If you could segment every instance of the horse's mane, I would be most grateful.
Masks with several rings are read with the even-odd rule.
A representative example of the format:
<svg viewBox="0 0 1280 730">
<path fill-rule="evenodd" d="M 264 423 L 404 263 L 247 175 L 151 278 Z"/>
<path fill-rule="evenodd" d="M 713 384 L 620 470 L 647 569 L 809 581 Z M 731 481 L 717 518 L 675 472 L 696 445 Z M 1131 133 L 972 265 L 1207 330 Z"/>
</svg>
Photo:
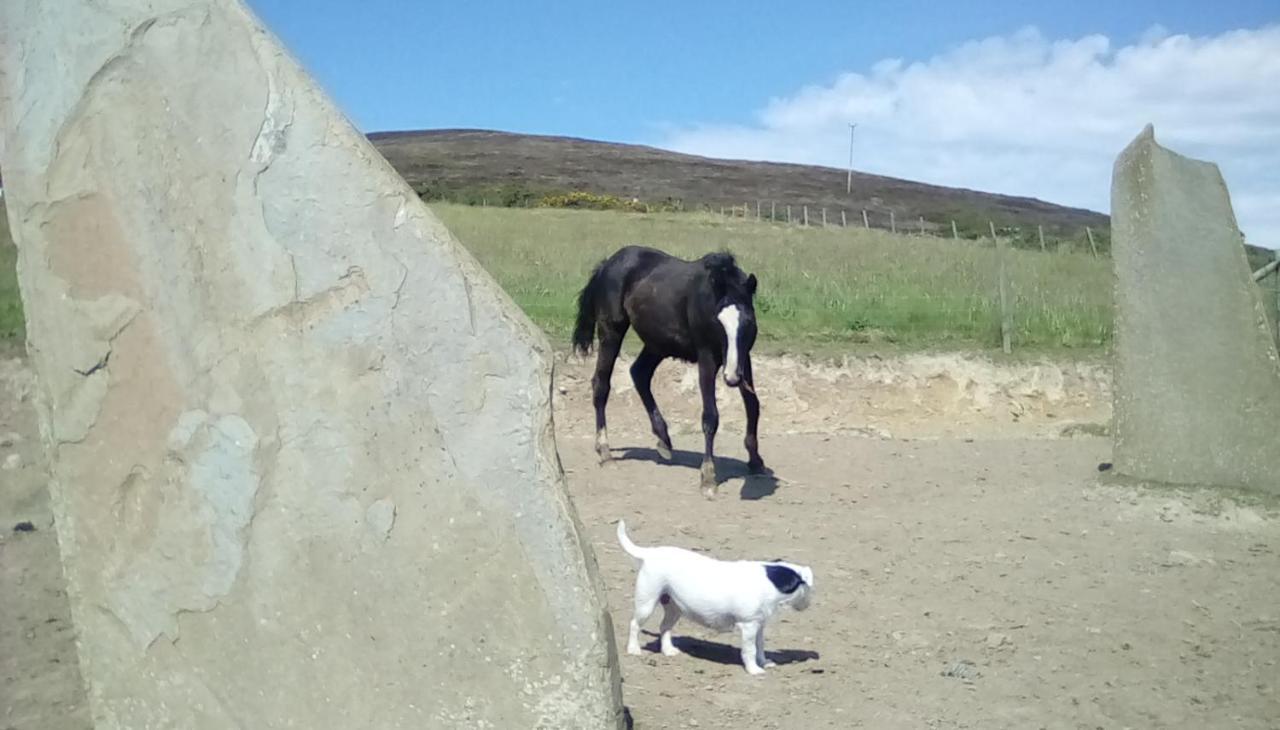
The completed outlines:
<svg viewBox="0 0 1280 730">
<path fill-rule="evenodd" d="M 731 274 L 738 269 L 735 258 L 732 253 L 727 252 L 716 252 L 708 254 L 702 257 L 701 261 L 704 267 L 711 272 L 713 276 L 725 276 Z"/>
</svg>

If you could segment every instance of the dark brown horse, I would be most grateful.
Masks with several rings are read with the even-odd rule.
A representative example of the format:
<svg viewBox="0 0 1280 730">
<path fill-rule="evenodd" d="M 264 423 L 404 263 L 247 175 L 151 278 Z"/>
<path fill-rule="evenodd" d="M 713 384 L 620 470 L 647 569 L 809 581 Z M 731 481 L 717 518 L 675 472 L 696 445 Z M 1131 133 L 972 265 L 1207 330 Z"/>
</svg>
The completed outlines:
<svg viewBox="0 0 1280 730">
<path fill-rule="evenodd" d="M 672 459 L 672 448 L 667 426 L 651 393 L 651 379 L 662 360 L 671 357 L 698 364 L 705 449 L 700 473 L 703 493 L 712 497 L 716 484 L 712 445 L 719 423 L 714 381 L 722 366 L 725 384 L 740 389 L 747 416 L 745 444 L 753 473 L 765 470 L 758 451 L 759 402 L 754 390 L 750 354 L 757 332 L 753 301 L 757 279 L 741 270 L 730 253 L 712 253 L 690 262 L 651 248 L 627 245 L 596 266 L 580 295 L 573 344 L 584 355 L 591 349 L 594 334 L 600 340 L 593 383 L 593 402 L 596 414 L 596 449 L 602 464 L 612 458 L 607 437 L 605 414 L 613 368 L 628 328 L 634 328 L 644 347 L 629 371 L 659 442 L 657 448 L 662 458 Z"/>
</svg>

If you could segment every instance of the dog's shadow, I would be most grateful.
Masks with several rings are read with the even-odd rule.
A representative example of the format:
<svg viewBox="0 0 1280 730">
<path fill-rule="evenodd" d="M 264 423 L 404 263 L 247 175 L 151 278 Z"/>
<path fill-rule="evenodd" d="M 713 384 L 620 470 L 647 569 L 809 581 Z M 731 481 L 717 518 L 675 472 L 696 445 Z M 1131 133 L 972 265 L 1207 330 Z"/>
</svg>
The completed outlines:
<svg viewBox="0 0 1280 730">
<path fill-rule="evenodd" d="M 682 637 L 672 636 L 672 643 L 683 653 L 693 658 L 725 665 L 742 665 L 741 648 L 727 644 L 690 637 Z M 817 660 L 821 657 L 818 652 L 807 650 L 780 650 L 776 651 L 766 650 L 766 658 L 779 666 Z M 644 648 L 654 652 L 660 652 L 660 643 L 655 632 L 645 631 L 647 635 L 654 636 L 655 640 L 648 643 Z"/>
<path fill-rule="evenodd" d="M 750 501 L 759 500 L 774 494 L 780 485 L 780 481 L 773 471 L 767 467 L 761 473 L 753 473 L 746 462 L 732 457 L 715 456 L 716 474 L 720 483 L 740 477 L 744 480 L 739 494 L 740 499 Z M 655 448 L 635 447 L 621 448 L 621 454 L 614 457 L 621 461 L 647 461 L 666 466 L 673 466 L 695 470 L 701 469 L 703 453 L 684 450 L 673 450 L 672 459 L 664 459 Z"/>
</svg>

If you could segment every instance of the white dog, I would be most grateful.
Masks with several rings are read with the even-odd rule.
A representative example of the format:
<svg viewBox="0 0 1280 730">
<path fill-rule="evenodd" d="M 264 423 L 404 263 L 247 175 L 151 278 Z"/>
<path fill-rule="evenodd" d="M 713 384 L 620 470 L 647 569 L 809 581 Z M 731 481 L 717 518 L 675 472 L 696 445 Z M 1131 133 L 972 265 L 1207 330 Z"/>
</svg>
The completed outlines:
<svg viewBox="0 0 1280 730">
<path fill-rule="evenodd" d="M 621 546 L 640 565 L 635 587 L 634 608 L 627 650 L 629 654 L 640 655 L 639 630 L 661 602 L 664 609 L 660 630 L 660 647 L 663 655 L 672 656 L 681 653 L 672 645 L 671 630 L 683 615 L 715 631 L 729 631 L 736 627 L 741 633 L 741 656 L 746 671 L 753 675 L 764 674 L 764 667 L 775 666 L 765 658 L 764 631 L 766 622 L 784 605 L 802 611 L 808 607 L 814 583 L 813 571 L 808 567 L 784 562 L 723 561 L 677 547 L 638 547 L 627 537 L 624 521 L 618 521 L 617 536 Z"/>
</svg>

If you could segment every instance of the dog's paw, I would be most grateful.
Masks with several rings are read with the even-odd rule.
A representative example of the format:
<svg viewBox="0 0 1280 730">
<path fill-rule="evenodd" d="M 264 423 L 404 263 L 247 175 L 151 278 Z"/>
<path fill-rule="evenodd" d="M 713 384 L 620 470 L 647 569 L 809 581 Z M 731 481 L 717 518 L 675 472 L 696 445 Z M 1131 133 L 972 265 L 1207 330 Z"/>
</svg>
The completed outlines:
<svg viewBox="0 0 1280 730">
<path fill-rule="evenodd" d="M 674 646 L 662 647 L 661 653 L 665 656 L 670 657 L 680 656 L 683 652 Z"/>
</svg>

